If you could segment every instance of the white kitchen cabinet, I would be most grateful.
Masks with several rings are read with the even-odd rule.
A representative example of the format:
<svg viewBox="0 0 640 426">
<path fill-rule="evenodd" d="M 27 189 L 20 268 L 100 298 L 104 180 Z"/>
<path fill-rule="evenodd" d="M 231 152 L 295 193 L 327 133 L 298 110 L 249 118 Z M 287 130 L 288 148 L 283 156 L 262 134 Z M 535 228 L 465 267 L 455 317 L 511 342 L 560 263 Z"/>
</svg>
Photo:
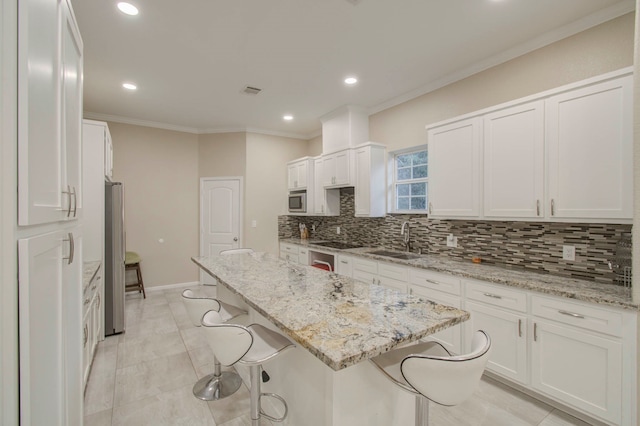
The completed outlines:
<svg viewBox="0 0 640 426">
<path fill-rule="evenodd" d="M 307 248 L 305 247 L 300 247 L 298 253 L 298 263 L 299 263 L 303 265 L 309 265 L 309 252 Z"/>
<path fill-rule="evenodd" d="M 351 261 L 352 278 L 370 284 L 381 285 L 388 288 L 407 293 L 408 289 L 408 281 L 407 277 L 408 273 L 406 266 L 393 265 L 389 263 L 355 257 Z"/>
<path fill-rule="evenodd" d="M 313 176 L 313 160 L 306 157 L 304 158 L 287 163 L 288 183 L 288 190 L 303 190 L 308 188 L 308 184 L 311 180 L 309 175 Z"/>
<path fill-rule="evenodd" d="M 33 0 L 19 1 L 18 74 L 18 138 L 18 224 L 22 226 L 77 219 L 80 215 L 82 187 L 81 180 L 81 136 L 83 49 L 82 41 L 69 4 L 64 0 L 44 2 Z"/>
<path fill-rule="evenodd" d="M 527 305 L 525 293 L 490 285 L 482 282 L 470 281 L 465 281 L 466 299 L 464 307 L 471 315 L 470 319 L 465 324 L 465 342 L 470 343 L 476 330 L 483 330 L 488 333 L 492 341 L 492 348 L 487 367 L 491 371 L 521 384 L 528 384 L 527 319 Z"/>
<path fill-rule="evenodd" d="M 537 296 L 532 297 L 533 327 L 532 362 L 532 387 L 544 394 L 561 400 L 597 417 L 616 424 L 631 424 L 623 421 L 622 391 L 623 387 L 623 347 L 620 337 L 624 328 L 622 314 L 577 303 L 563 303 L 553 299 Z"/>
<path fill-rule="evenodd" d="M 545 105 L 547 128 L 546 141 L 548 150 L 549 214 L 552 219 L 633 219 L 633 106 L 632 91 L 633 77 L 629 75 L 568 91 L 548 98 Z"/>
<path fill-rule="evenodd" d="M 542 100 L 532 102 L 507 108 L 483 116 L 484 136 L 483 140 L 484 156 L 484 217 L 489 218 L 513 218 L 538 220 L 544 216 L 544 104 Z"/>
<path fill-rule="evenodd" d="M 324 171 L 323 166 L 323 157 L 321 156 L 314 159 L 314 190 L 313 195 L 314 199 L 313 208 L 313 214 L 319 216 L 338 216 L 340 213 L 340 196 L 339 189 L 325 189 L 323 181 L 323 175 Z"/>
<path fill-rule="evenodd" d="M 346 149 L 328 154 L 322 156 L 323 160 L 323 186 L 326 188 L 332 188 L 354 186 L 354 179 L 353 175 L 354 171 L 353 158 L 353 151 L 350 149 Z"/>
<path fill-rule="evenodd" d="M 20 410 L 21 424 L 69 425 L 82 423 L 83 378 L 82 373 L 83 358 L 82 347 L 82 239 L 79 227 L 72 227 L 18 240 L 19 270 L 20 384 Z"/>
<path fill-rule="evenodd" d="M 352 278 L 365 283 L 372 284 L 377 284 L 378 274 L 378 267 L 376 261 L 362 258 L 354 257 L 352 263 Z"/>
<path fill-rule="evenodd" d="M 104 173 L 106 178 L 112 179 L 113 175 L 113 144 L 111 136 L 107 126 L 106 131 L 104 145 Z"/>
<path fill-rule="evenodd" d="M 339 254 L 338 257 L 336 267 L 336 273 L 345 276 L 349 277 L 353 277 L 353 258 L 347 255 Z"/>
<path fill-rule="evenodd" d="M 438 303 L 462 309 L 461 286 L 460 279 L 454 276 L 416 268 L 410 268 L 408 272 L 409 286 L 409 293 L 418 297 Z M 438 342 L 444 346 L 450 353 L 457 354 L 462 353 L 462 325 L 456 325 L 429 336 L 424 340 L 433 340 Z"/>
<path fill-rule="evenodd" d="M 299 263 L 299 246 L 294 244 L 280 243 L 280 252 L 279 257 L 284 260 L 290 261 L 295 263 Z"/>
<path fill-rule="evenodd" d="M 480 167 L 482 138 L 482 120 L 479 116 L 437 127 L 429 128 L 427 133 L 429 160 L 428 212 L 431 217 L 460 218 L 478 218 L 480 214 L 480 195 L 481 171 Z"/>
<path fill-rule="evenodd" d="M 105 200 L 105 177 L 106 173 L 105 156 L 110 138 L 108 123 L 89 120 L 84 120 L 83 125 L 83 214 L 82 220 L 84 235 L 84 260 L 94 260 L 103 262 L 105 224 L 104 220 Z"/>
<path fill-rule="evenodd" d="M 360 217 L 382 217 L 386 215 L 385 174 L 385 160 L 386 148 L 382 145 L 370 143 L 357 147 L 353 150 L 355 169 L 355 195 L 354 199 L 355 207 L 355 216 Z"/>
</svg>

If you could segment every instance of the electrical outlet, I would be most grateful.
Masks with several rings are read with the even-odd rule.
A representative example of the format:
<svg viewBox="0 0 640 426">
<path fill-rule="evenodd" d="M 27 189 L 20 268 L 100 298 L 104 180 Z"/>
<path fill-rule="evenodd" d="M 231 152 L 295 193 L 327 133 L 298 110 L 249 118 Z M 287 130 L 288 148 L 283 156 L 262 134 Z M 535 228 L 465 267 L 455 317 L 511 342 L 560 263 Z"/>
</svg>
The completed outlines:
<svg viewBox="0 0 640 426">
<path fill-rule="evenodd" d="M 337 226 L 336 229 L 336 233 L 339 234 L 341 233 L 341 229 L 340 226 Z"/>
<path fill-rule="evenodd" d="M 565 245 L 563 245 L 563 260 L 575 261 L 575 246 Z"/>
<path fill-rule="evenodd" d="M 255 220 L 252 220 L 251 225 L 252 228 L 256 228 L 257 226 L 257 220 L 253 219 Z"/>
<path fill-rule="evenodd" d="M 447 247 L 453 247 L 453 248 L 457 247 L 457 236 L 456 238 L 453 234 L 449 234 L 447 237 L 446 241 Z"/>
</svg>

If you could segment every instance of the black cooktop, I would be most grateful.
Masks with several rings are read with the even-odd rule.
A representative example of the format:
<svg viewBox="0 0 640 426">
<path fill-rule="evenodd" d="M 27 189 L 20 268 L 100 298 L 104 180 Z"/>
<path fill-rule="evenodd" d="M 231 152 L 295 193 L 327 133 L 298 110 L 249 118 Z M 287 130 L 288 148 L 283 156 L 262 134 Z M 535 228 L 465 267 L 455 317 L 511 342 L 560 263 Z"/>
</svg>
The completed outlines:
<svg viewBox="0 0 640 426">
<path fill-rule="evenodd" d="M 326 241 L 322 242 L 315 242 L 312 244 L 336 249 L 348 249 L 359 248 L 363 246 L 361 245 L 341 242 L 335 241 Z"/>
</svg>

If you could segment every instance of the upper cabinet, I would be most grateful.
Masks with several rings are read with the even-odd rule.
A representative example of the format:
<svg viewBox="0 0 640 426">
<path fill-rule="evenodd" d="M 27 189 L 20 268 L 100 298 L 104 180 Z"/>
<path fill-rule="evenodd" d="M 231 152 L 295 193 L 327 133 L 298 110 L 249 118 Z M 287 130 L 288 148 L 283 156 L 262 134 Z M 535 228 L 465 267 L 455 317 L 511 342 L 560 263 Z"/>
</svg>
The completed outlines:
<svg viewBox="0 0 640 426">
<path fill-rule="evenodd" d="M 443 126 L 434 128 L 428 130 L 429 173 L 428 201 L 428 213 L 433 217 L 479 217 L 481 138 L 482 120 L 476 117 Z"/>
<path fill-rule="evenodd" d="M 345 149 L 332 153 L 323 155 L 323 187 L 332 188 L 354 186 L 354 179 L 353 175 L 354 171 L 353 158 L 353 153 L 351 149 Z"/>
<path fill-rule="evenodd" d="M 355 168 L 355 216 L 374 217 L 384 217 L 386 213 L 385 180 L 385 158 L 386 150 L 385 146 L 371 143 L 353 149 Z"/>
<path fill-rule="evenodd" d="M 633 182 L 633 120 L 632 75 L 558 94 L 546 100 L 549 194 L 549 207 L 548 212 L 552 219 L 631 219 L 633 212 L 632 186 Z"/>
<path fill-rule="evenodd" d="M 307 189 L 308 183 L 313 175 L 313 166 L 312 164 L 313 160 L 308 158 L 298 160 L 287 163 L 288 179 L 288 190 L 302 190 Z"/>
<path fill-rule="evenodd" d="M 104 174 L 106 178 L 112 179 L 113 175 L 113 145 L 110 133 L 108 128 L 105 122 L 104 157 Z"/>
<path fill-rule="evenodd" d="M 632 76 L 627 69 L 495 107 L 427 128 L 429 156 L 429 214 L 439 218 L 470 218 L 494 220 L 537 220 L 542 221 L 631 223 L 633 216 L 633 197 Z"/>
<path fill-rule="evenodd" d="M 353 148 L 368 141 L 369 139 L 369 129 L 368 114 L 367 110 L 361 107 L 352 105 L 348 105 L 337 109 L 321 117 L 322 125 L 322 134 L 323 154 L 341 150 L 348 148 Z"/>
<path fill-rule="evenodd" d="M 544 216 L 544 105 L 542 100 L 507 108 L 485 115 L 483 120 L 484 136 L 484 216 L 488 218 L 516 218 L 539 219 Z"/>
<path fill-rule="evenodd" d="M 65 0 L 45 2 L 28 0 L 19 2 L 18 73 L 18 94 L 21 101 L 18 107 L 18 186 L 18 224 L 22 226 L 76 219 L 80 214 L 82 188 L 81 141 L 82 94 L 83 72 L 83 44 L 70 7 Z"/>
</svg>

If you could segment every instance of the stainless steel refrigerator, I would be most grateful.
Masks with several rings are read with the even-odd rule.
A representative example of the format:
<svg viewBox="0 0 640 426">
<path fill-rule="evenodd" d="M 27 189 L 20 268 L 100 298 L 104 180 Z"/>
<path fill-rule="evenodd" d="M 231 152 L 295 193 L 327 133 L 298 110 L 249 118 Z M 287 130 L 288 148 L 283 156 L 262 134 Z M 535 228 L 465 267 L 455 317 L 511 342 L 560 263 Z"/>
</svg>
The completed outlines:
<svg viewBox="0 0 640 426">
<path fill-rule="evenodd" d="M 106 182 L 105 193 L 105 303 L 105 335 L 111 335 L 123 332 L 125 328 L 124 304 L 125 300 L 125 249 L 123 187 L 121 182 Z"/>
</svg>

